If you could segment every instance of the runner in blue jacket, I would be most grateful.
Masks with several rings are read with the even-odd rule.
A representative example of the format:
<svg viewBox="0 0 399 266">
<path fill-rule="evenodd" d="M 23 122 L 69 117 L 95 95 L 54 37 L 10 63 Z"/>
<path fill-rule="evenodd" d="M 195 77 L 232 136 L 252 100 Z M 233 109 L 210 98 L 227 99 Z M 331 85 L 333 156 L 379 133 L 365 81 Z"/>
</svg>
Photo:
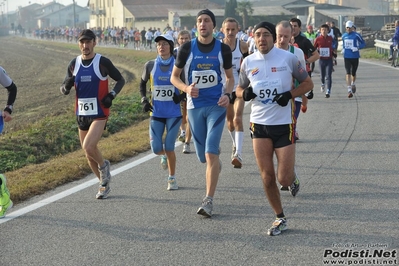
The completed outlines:
<svg viewBox="0 0 399 266">
<path fill-rule="evenodd" d="M 359 60 L 360 56 L 359 50 L 365 47 L 365 42 L 361 35 L 355 31 L 354 25 L 352 21 L 346 21 L 346 33 L 343 34 L 342 38 L 343 46 L 342 44 L 343 49 L 342 52 L 344 56 L 345 67 L 346 71 L 346 81 L 348 88 L 348 98 L 352 98 L 354 93 L 356 92 L 356 88 L 355 84 L 356 78 L 356 72 L 359 64 Z"/>
</svg>

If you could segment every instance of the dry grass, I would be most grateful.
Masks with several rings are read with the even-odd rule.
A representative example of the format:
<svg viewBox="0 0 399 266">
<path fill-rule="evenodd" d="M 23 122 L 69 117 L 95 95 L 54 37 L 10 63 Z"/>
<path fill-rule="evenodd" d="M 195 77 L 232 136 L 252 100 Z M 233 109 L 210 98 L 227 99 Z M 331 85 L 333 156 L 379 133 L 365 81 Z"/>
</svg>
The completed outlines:
<svg viewBox="0 0 399 266">
<path fill-rule="evenodd" d="M 87 162 L 83 151 L 81 150 L 62 156 L 54 158 L 42 164 L 30 165 L 18 170 L 6 173 L 13 178 L 8 179 L 8 186 L 14 203 L 18 203 L 37 195 L 42 194 L 49 190 L 53 189 L 58 186 L 72 181 L 80 179 L 91 173 L 91 170 Z M 108 159 L 112 162 L 119 162 L 136 155 L 141 152 L 146 151 L 150 148 L 148 133 L 148 119 L 136 125 L 101 140 L 99 145 L 104 157 Z"/>
</svg>

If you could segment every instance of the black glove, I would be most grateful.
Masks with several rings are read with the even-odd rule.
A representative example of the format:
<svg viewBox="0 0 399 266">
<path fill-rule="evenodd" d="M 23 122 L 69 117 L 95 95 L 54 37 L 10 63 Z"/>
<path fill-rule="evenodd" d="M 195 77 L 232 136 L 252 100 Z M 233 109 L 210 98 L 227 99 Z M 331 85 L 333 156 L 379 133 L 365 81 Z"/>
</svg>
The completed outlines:
<svg viewBox="0 0 399 266">
<path fill-rule="evenodd" d="M 279 105 L 283 107 L 287 105 L 290 99 L 292 99 L 292 95 L 291 95 L 290 91 L 286 91 L 286 92 L 279 94 L 277 94 L 274 98 L 272 102 L 277 102 Z"/>
<path fill-rule="evenodd" d="M 151 105 L 148 101 L 147 99 L 146 99 L 142 101 L 142 105 L 143 109 L 142 107 L 143 112 L 153 112 L 153 109 Z"/>
<path fill-rule="evenodd" d="M 255 98 L 256 96 L 257 98 L 257 95 L 253 93 L 253 88 L 250 86 L 245 89 L 244 88 L 243 96 L 242 94 L 244 101 L 249 101 Z"/>
<path fill-rule="evenodd" d="M 178 95 L 175 92 L 173 95 L 173 100 L 175 104 L 178 104 L 179 103 L 186 98 L 186 93 L 182 93 Z"/>
<path fill-rule="evenodd" d="M 310 90 L 307 96 L 308 99 L 313 99 L 314 96 L 313 91 L 312 89 L 311 92 Z"/>
<path fill-rule="evenodd" d="M 111 92 L 107 94 L 101 101 L 105 108 L 110 108 L 112 106 L 112 102 L 114 98 L 114 94 L 112 94 Z"/>
</svg>

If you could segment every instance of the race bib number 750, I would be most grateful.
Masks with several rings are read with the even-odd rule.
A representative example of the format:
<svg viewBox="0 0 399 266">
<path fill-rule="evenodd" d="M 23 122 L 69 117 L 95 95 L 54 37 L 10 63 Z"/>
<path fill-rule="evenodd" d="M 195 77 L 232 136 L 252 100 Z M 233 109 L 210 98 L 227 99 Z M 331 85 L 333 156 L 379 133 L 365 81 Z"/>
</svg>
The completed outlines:
<svg viewBox="0 0 399 266">
<path fill-rule="evenodd" d="M 196 83 L 196 87 L 200 89 L 203 88 L 210 88 L 217 85 L 218 84 L 218 80 L 216 71 L 212 70 L 205 70 L 201 71 L 193 71 L 192 74 L 192 82 Z"/>
</svg>

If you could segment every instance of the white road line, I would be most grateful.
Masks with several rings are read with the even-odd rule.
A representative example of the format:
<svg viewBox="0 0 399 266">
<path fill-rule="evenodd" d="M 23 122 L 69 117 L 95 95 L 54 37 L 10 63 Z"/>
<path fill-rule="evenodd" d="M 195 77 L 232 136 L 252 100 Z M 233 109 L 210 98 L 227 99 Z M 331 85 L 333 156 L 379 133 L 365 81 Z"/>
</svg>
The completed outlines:
<svg viewBox="0 0 399 266">
<path fill-rule="evenodd" d="M 82 190 L 94 185 L 98 184 L 98 178 L 93 178 L 93 179 L 69 189 L 47 198 L 42 200 L 38 202 L 13 212 L 8 213 L 4 218 L 0 219 L 0 224 L 7 222 L 13 219 L 28 213 L 42 207 L 75 193 Z M 151 153 L 151 154 L 120 167 L 112 171 L 110 175 L 115 176 L 121 173 L 139 165 L 154 158 L 158 156 L 158 155 Z M 183 144 L 179 141 L 175 143 L 175 148 Z"/>
<path fill-rule="evenodd" d="M 396 67 L 391 66 L 391 64 L 389 61 L 387 64 L 383 64 L 378 62 L 369 61 L 366 59 L 362 60 L 361 58 L 361 63 L 364 63 L 378 66 L 386 68 L 389 68 L 393 70 L 399 70 L 399 67 L 394 68 Z"/>
</svg>

